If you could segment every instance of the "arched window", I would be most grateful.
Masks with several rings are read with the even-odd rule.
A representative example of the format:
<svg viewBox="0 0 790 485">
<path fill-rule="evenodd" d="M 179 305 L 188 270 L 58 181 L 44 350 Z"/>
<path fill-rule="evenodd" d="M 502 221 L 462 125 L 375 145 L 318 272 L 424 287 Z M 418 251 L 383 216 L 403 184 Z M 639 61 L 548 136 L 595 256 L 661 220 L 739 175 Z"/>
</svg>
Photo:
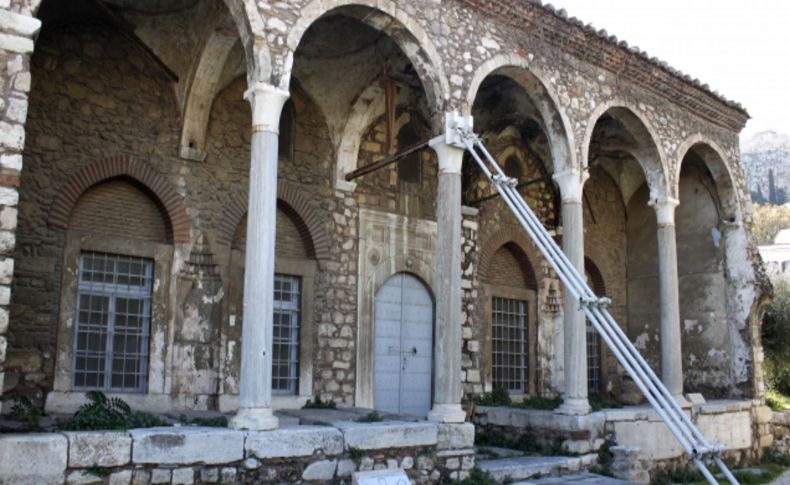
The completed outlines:
<svg viewBox="0 0 790 485">
<path fill-rule="evenodd" d="M 504 167 L 504 171 L 507 176 L 520 180 L 523 176 L 522 163 L 516 155 L 511 155 L 505 160 Z"/>
<path fill-rule="evenodd" d="M 290 99 L 285 102 L 283 107 L 279 124 L 278 151 L 278 157 L 287 160 L 293 160 L 294 150 L 295 115 L 294 103 Z"/>
<path fill-rule="evenodd" d="M 587 360 L 587 373 L 588 395 L 597 395 L 602 392 L 603 374 L 603 358 L 601 340 L 600 336 L 589 321 L 586 322 Z M 589 258 L 585 258 L 585 274 L 588 284 L 596 295 L 600 297 L 606 296 L 606 291 L 603 279 L 601 274 L 597 267 Z"/>
<path fill-rule="evenodd" d="M 398 181 L 410 183 L 419 184 L 421 180 L 421 152 L 417 151 L 398 161 Z M 399 131 L 397 137 L 397 144 L 398 150 L 403 150 L 419 142 L 419 137 L 412 123 L 406 123 Z"/>
<path fill-rule="evenodd" d="M 316 263 L 310 253 L 312 246 L 307 230 L 301 217 L 285 202 L 278 200 L 276 231 L 276 248 L 273 321 L 272 394 L 283 396 L 310 396 L 312 389 L 312 372 L 313 292 Z M 246 243 L 246 232 L 247 220 L 246 215 L 238 225 L 232 241 L 231 268 L 229 291 L 230 311 L 233 319 L 240 322 L 243 318 L 244 251 Z M 231 373 L 239 372 L 236 367 Z"/>
<path fill-rule="evenodd" d="M 534 273 L 524 253 L 519 246 L 513 243 L 508 243 L 500 247 L 493 255 L 485 278 L 486 288 L 489 295 L 490 376 L 493 388 L 506 389 L 510 394 L 527 394 L 534 391 L 536 332 L 535 322 L 536 308 L 536 287 Z"/>
<path fill-rule="evenodd" d="M 61 351 L 71 351 L 70 390 L 98 390 L 116 392 L 146 392 L 148 383 L 149 339 L 151 327 L 156 248 L 169 243 L 172 238 L 169 221 L 153 194 L 143 185 L 131 178 L 117 177 L 93 185 L 80 196 L 73 208 L 68 221 L 69 236 L 66 250 L 64 294 L 66 312 L 61 317 L 74 320 L 73 331 L 63 336 L 72 343 Z"/>
</svg>

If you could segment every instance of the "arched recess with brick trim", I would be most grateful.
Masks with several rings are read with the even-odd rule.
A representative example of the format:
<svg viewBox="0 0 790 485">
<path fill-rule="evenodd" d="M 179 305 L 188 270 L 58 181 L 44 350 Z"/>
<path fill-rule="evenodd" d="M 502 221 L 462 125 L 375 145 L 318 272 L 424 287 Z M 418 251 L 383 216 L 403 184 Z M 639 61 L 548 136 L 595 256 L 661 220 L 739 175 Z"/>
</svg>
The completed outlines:
<svg viewBox="0 0 790 485">
<path fill-rule="evenodd" d="M 284 212 L 295 224 L 305 248 L 308 257 L 321 261 L 329 258 L 329 237 L 322 220 L 307 201 L 297 191 L 287 184 L 280 182 L 278 186 L 278 209 Z M 218 245 L 230 246 L 239 225 L 246 216 L 248 200 L 247 192 L 234 194 L 226 203 L 226 207 L 221 221 L 218 227 L 216 240 Z"/>
<path fill-rule="evenodd" d="M 542 273 L 536 270 L 541 267 L 541 257 L 536 253 L 532 243 L 519 227 L 500 231 L 489 238 L 483 246 L 480 255 L 478 265 L 478 278 L 484 280 L 488 277 L 492 260 L 497 251 L 503 246 L 510 243 L 518 247 L 524 258 L 522 262 L 522 270 L 528 265 L 528 270 L 532 277 L 526 279 L 532 283 L 531 289 L 537 290 L 542 287 L 543 277 Z"/>
<path fill-rule="evenodd" d="M 189 242 L 190 223 L 182 197 L 170 186 L 166 178 L 153 170 L 147 163 L 128 155 L 118 155 L 94 163 L 80 169 L 74 173 L 62 188 L 51 207 L 48 221 L 51 226 L 62 229 L 67 229 L 70 216 L 79 198 L 90 188 L 102 182 L 117 178 L 132 179 L 146 190 L 166 217 L 166 224 L 171 241 L 176 244 Z"/>
<path fill-rule="evenodd" d="M 485 344 L 484 361 L 485 377 L 484 387 L 503 388 L 513 395 L 530 395 L 539 391 L 538 378 L 539 373 L 538 344 L 538 278 L 534 269 L 539 261 L 531 251 L 531 244 L 517 228 L 503 230 L 488 239 L 482 250 L 478 268 L 478 273 L 483 295 L 483 314 L 481 320 L 484 324 Z"/>
</svg>

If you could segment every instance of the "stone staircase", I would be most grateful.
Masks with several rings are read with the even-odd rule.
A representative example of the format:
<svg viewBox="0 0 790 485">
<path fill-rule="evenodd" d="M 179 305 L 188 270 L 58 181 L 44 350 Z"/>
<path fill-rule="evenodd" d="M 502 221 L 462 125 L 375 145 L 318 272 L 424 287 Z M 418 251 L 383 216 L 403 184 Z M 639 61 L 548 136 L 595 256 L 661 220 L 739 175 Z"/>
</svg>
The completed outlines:
<svg viewBox="0 0 790 485">
<path fill-rule="evenodd" d="M 597 455 L 591 454 L 580 456 L 524 456 L 520 451 L 493 447 L 478 447 L 476 461 L 477 467 L 486 472 L 499 483 L 547 485 L 563 483 L 621 485 L 631 483 L 586 472 L 588 468 L 596 462 Z"/>
</svg>

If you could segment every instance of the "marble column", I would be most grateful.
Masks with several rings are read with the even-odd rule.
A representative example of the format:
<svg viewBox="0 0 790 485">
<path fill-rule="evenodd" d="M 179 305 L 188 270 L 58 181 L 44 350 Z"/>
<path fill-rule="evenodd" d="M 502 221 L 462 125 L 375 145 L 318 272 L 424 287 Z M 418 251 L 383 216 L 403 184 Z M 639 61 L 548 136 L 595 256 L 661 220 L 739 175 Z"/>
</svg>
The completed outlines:
<svg viewBox="0 0 790 485">
<path fill-rule="evenodd" d="M 661 352 L 661 377 L 662 381 L 669 391 L 682 405 L 686 402 L 683 396 L 683 385 L 680 318 L 679 313 L 679 285 L 675 225 L 675 209 L 680 201 L 670 198 L 651 202 L 656 212 L 657 222 L 658 256 L 658 267 L 660 294 L 660 330 Z"/>
<path fill-rule="evenodd" d="M 564 414 L 579 415 L 588 414 L 591 410 L 588 400 L 587 377 L 587 365 L 586 322 L 584 314 L 579 309 L 579 302 L 566 290 L 563 297 L 564 335 L 564 374 L 565 386 L 563 403 L 557 411 Z M 578 170 L 568 170 L 554 174 L 553 178 L 560 188 L 563 229 L 562 235 L 563 251 L 577 270 L 584 276 L 584 241 L 582 196 L 584 183 L 588 177 L 588 173 Z"/>
<path fill-rule="evenodd" d="M 244 97 L 250 102 L 252 109 L 252 132 L 244 280 L 239 409 L 236 415 L 230 422 L 230 426 L 237 429 L 266 430 L 278 428 L 278 419 L 272 414 L 271 403 L 273 309 L 273 298 L 277 188 L 278 134 L 280 115 L 289 93 L 264 83 L 256 83 L 246 91 Z"/>
<path fill-rule="evenodd" d="M 456 423 L 465 421 L 465 413 L 460 404 L 462 396 L 461 365 L 462 340 L 461 333 L 461 307 L 462 303 L 461 280 L 461 229 L 462 225 L 461 200 L 461 171 L 464 149 L 448 143 L 448 137 L 443 135 L 431 141 L 430 146 L 437 152 L 439 169 L 438 181 L 436 269 L 436 315 L 434 357 L 434 402 L 427 419 L 435 422 Z"/>
</svg>

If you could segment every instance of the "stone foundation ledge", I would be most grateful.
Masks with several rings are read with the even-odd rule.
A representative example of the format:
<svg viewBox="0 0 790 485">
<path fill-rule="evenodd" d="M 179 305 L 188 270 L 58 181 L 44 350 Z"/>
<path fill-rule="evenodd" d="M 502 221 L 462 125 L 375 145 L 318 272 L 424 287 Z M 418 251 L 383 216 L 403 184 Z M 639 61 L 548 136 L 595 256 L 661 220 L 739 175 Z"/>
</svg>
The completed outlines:
<svg viewBox="0 0 790 485">
<path fill-rule="evenodd" d="M 329 426 L 293 426 L 262 432 L 203 427 L 166 427 L 116 431 L 98 431 L 0 435 L 0 483 L 29 484 L 78 484 L 103 483 L 106 476 L 113 485 L 168 483 L 226 483 L 268 481 L 292 482 L 297 481 L 328 483 L 350 477 L 353 472 L 387 468 L 403 468 L 416 483 L 435 483 L 444 471 L 453 478 L 464 478 L 474 466 L 474 427 L 471 423 L 457 424 L 442 424 L 423 422 L 390 422 L 372 423 L 336 422 Z"/>
</svg>

